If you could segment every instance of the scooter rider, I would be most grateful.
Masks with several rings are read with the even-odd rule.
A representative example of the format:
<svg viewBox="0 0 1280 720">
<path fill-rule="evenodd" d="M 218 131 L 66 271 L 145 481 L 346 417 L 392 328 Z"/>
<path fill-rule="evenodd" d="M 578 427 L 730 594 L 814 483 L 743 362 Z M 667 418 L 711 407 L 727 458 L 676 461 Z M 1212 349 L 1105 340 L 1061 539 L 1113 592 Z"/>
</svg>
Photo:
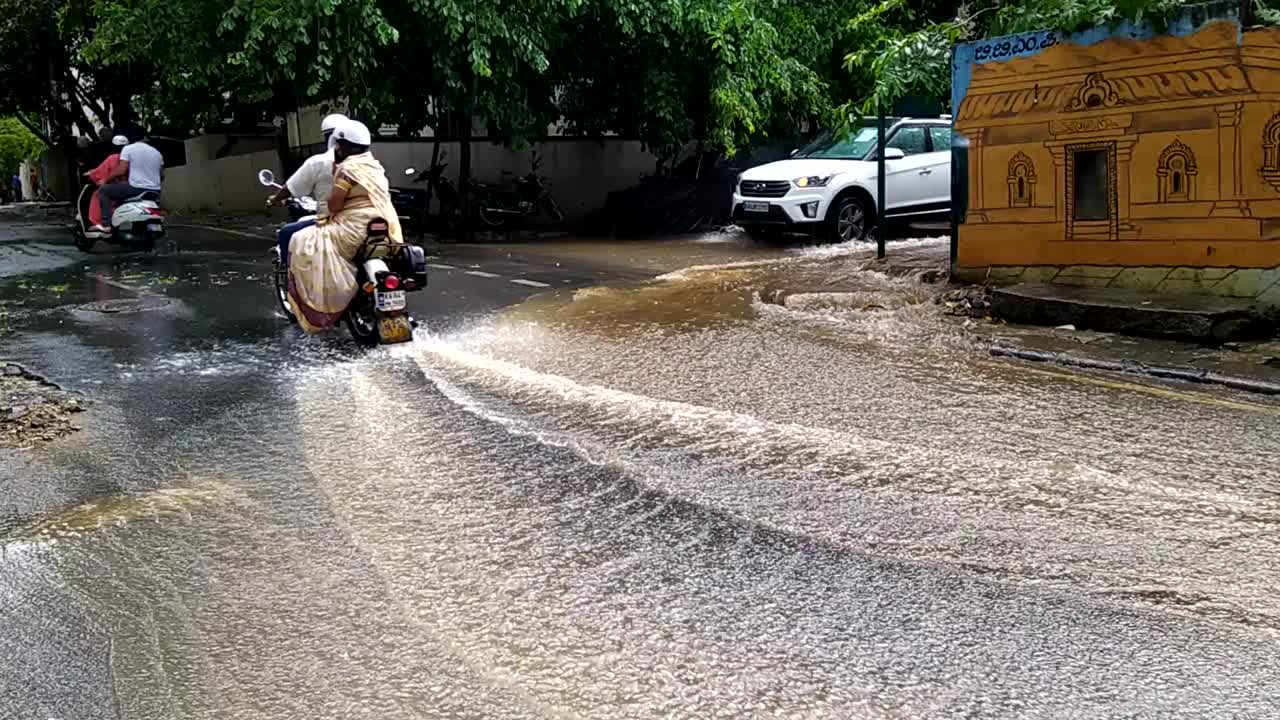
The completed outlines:
<svg viewBox="0 0 1280 720">
<path fill-rule="evenodd" d="M 163 155 L 147 142 L 147 138 L 143 135 L 120 151 L 120 162 L 117 167 L 105 180 L 98 191 L 102 223 L 92 229 L 104 233 L 110 232 L 110 228 L 104 225 L 110 222 L 113 204 L 117 206 L 129 198 L 145 193 L 152 193 L 158 197 L 161 191 L 164 166 Z"/>
<path fill-rule="evenodd" d="M 335 158 L 333 132 L 349 120 L 342 114 L 331 114 L 322 120 L 321 129 L 327 148 L 325 152 L 314 155 L 307 159 L 297 171 L 291 175 L 279 191 L 267 199 L 267 207 L 282 204 L 289 197 L 309 196 L 317 200 L 317 217 L 323 217 L 328 215 L 327 200 L 332 190 Z M 278 233 L 277 240 L 281 262 L 287 265 L 289 257 L 289 243 L 295 233 L 316 223 L 316 219 L 308 219 L 284 225 Z"/>
</svg>

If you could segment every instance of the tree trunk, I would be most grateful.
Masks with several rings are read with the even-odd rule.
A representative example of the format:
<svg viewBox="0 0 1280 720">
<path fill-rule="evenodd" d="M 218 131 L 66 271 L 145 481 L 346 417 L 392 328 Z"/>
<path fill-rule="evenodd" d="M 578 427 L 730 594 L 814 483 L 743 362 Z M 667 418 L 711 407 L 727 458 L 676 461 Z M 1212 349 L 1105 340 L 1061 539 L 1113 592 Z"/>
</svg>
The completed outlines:
<svg viewBox="0 0 1280 720">
<path fill-rule="evenodd" d="M 471 115 L 468 113 L 459 118 L 465 122 L 460 136 L 459 185 L 461 202 L 459 222 L 459 239 L 463 242 L 472 242 L 474 238 L 474 229 L 472 219 L 472 207 L 473 203 L 471 181 Z"/>
<path fill-rule="evenodd" d="M 435 128 L 433 134 L 433 147 L 432 154 L 428 171 L 433 171 L 439 163 L 441 148 L 439 128 Z M 428 206 L 434 194 L 435 183 L 429 182 L 427 188 L 427 200 Z M 442 216 L 444 208 L 442 206 L 441 211 Z"/>
</svg>

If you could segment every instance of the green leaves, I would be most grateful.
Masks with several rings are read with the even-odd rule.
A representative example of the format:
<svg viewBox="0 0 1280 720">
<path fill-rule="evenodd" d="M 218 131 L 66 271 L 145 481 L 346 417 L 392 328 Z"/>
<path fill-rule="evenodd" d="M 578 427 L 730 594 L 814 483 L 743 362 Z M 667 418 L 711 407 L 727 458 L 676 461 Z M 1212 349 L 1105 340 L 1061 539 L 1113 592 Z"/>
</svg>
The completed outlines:
<svg viewBox="0 0 1280 720">
<path fill-rule="evenodd" d="M 0 177 L 6 181 L 16 173 L 21 162 L 36 158 L 45 148 L 45 144 L 31 132 L 15 117 L 0 117 Z"/>
<path fill-rule="evenodd" d="M 1186 6 L 1181 0 L 1021 0 L 1014 2 L 987 0 L 958 7 L 954 18 L 922 22 L 904 0 L 885 0 L 855 15 L 848 23 L 850 44 L 856 49 L 845 56 L 845 69 L 867 88 L 858 102 L 844 105 L 841 112 L 846 116 L 872 113 L 880 106 L 891 112 L 894 104 L 911 95 L 943 100 L 949 96 L 950 80 L 949 53 L 952 44 L 964 40 L 1043 30 L 1074 32 L 1098 25 L 1114 25 L 1124 21 L 1152 24 L 1159 31 Z M 1277 0 L 1254 0 L 1257 18 L 1268 23 L 1280 22 L 1280 11 L 1270 9 Z"/>
</svg>

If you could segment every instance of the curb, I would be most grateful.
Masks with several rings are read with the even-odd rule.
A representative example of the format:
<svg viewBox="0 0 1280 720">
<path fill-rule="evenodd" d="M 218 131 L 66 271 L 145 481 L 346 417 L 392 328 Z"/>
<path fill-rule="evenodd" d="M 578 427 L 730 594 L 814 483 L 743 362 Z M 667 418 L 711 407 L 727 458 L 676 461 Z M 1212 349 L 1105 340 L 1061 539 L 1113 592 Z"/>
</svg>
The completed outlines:
<svg viewBox="0 0 1280 720">
<path fill-rule="evenodd" d="M 993 346 L 988 350 L 993 357 L 1009 357 L 1028 361 L 1052 363 L 1066 366 L 1142 375 L 1166 379 L 1182 380 L 1195 383 L 1217 385 L 1264 395 L 1280 395 L 1280 384 L 1211 372 L 1200 368 L 1150 366 L 1134 361 L 1108 361 L 1088 359 L 1064 354 L 1027 350 L 1000 346 Z"/>
</svg>

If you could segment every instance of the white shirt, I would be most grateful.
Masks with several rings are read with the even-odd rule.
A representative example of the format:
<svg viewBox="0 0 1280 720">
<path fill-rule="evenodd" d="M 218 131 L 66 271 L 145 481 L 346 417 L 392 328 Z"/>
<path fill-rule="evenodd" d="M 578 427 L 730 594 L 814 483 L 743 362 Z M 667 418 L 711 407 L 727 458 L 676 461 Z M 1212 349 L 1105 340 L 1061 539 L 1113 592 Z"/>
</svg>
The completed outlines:
<svg viewBox="0 0 1280 720">
<path fill-rule="evenodd" d="M 161 190 L 162 170 L 164 165 L 161 153 L 153 147 L 141 142 L 128 145 L 120 153 L 121 160 L 129 163 L 128 176 L 128 184 L 134 188 L 157 191 Z"/>
<path fill-rule="evenodd" d="M 312 196 L 317 202 L 317 215 L 327 215 L 327 200 L 332 190 L 334 169 L 334 154 L 331 148 L 326 152 L 309 157 L 286 182 L 286 186 L 293 197 Z"/>
</svg>

